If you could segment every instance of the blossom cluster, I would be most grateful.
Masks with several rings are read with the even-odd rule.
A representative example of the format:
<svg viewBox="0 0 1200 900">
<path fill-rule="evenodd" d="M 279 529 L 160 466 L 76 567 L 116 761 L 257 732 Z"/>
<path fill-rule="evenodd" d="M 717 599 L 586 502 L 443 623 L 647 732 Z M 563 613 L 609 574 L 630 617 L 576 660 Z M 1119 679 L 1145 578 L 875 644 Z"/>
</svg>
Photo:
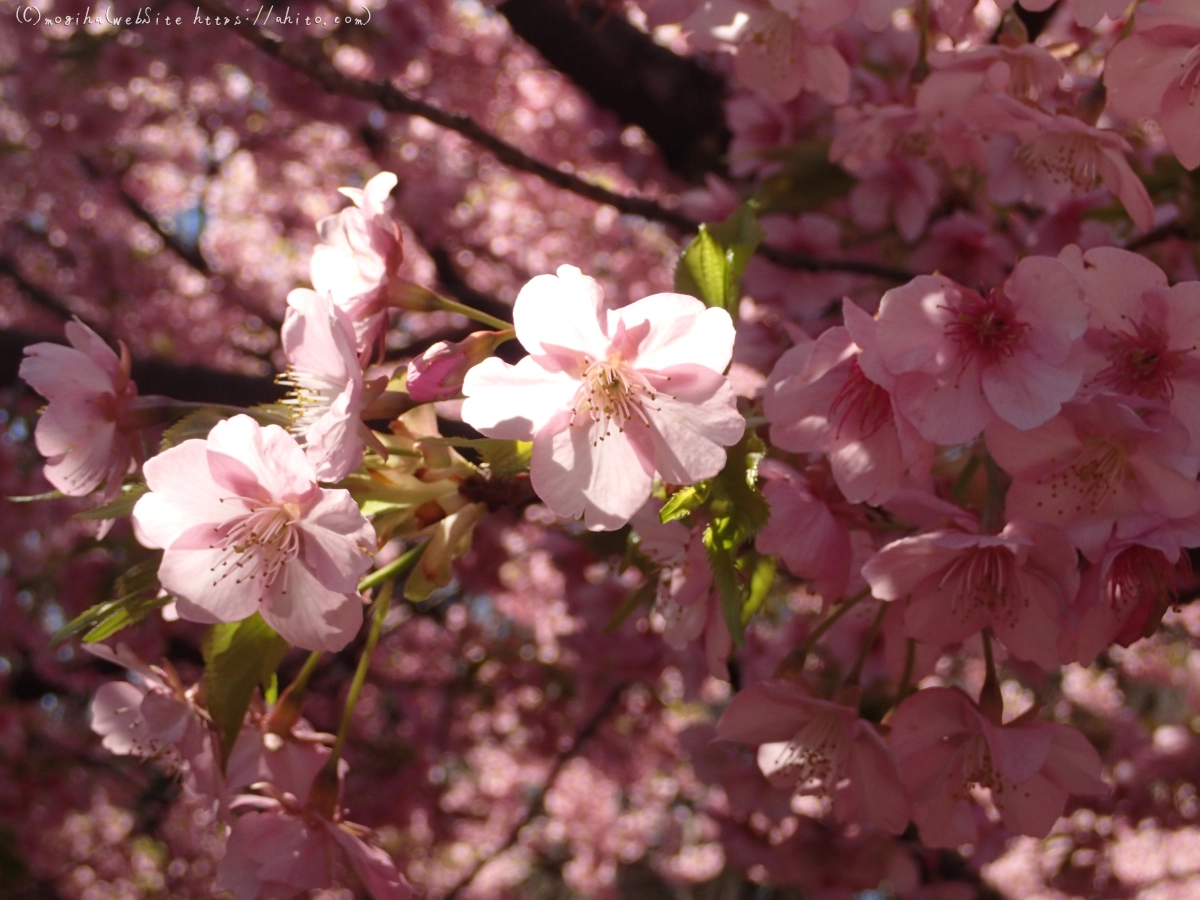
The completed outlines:
<svg viewBox="0 0 1200 900">
<path fill-rule="evenodd" d="M 48 402 L 31 437 L 62 497 L 91 497 L 118 599 L 43 618 L 60 636 L 84 635 L 85 646 L 129 680 L 94 692 L 89 721 L 105 749 L 151 761 L 181 786 L 178 808 L 211 825 L 212 887 L 238 898 L 285 897 L 338 885 L 383 897 L 528 895 L 548 871 L 583 895 L 616 896 L 640 859 L 673 884 L 718 878 L 724 866 L 820 898 L 865 891 L 915 898 L 969 896 L 947 873 L 955 853 L 1014 897 L 1026 892 L 1013 870 L 1051 871 L 1050 858 L 1072 844 L 1055 878 L 1084 892 L 1184 878 L 1184 867 L 1152 877 L 1130 863 L 1117 835 L 1147 809 L 1170 832 L 1196 816 L 1193 735 L 1174 723 L 1197 706 L 1194 611 L 1175 606 L 1200 543 L 1200 305 L 1189 172 L 1200 164 L 1200 13 L 1185 0 L 633 0 L 608 10 L 730 79 L 723 175 L 681 192 L 633 129 L 581 111 L 576 89 L 505 49 L 505 90 L 526 104 L 508 119 L 449 76 L 461 70 L 464 41 L 414 39 L 413 61 L 394 71 L 361 48 L 321 34 L 341 78 L 426 89 L 448 108 L 464 105 L 525 151 L 707 222 L 678 257 L 672 238 L 634 217 L 476 166 L 455 136 L 386 131 L 410 169 L 367 176 L 372 152 L 309 181 L 307 202 L 274 197 L 280 220 L 319 220 L 269 271 L 231 226 L 247 157 L 232 157 L 198 203 L 229 213 L 205 234 L 208 247 L 234 270 L 229 297 L 255 277 L 269 284 L 280 336 L 271 364 L 287 397 L 259 406 L 204 406 L 139 392 L 132 375 L 146 338 L 113 349 L 96 328 L 71 320 L 66 339 L 27 347 L 20 376 Z M 493 61 L 510 37 L 500 15 L 476 4 L 425 1 L 380 12 L 382 28 L 428 37 L 436 21 L 471 21 L 475 52 Z M 263 89 L 286 102 L 246 101 L 248 147 L 312 100 L 265 73 L 250 89 L 227 71 L 208 123 Z M 151 76 L 143 138 L 180 98 Z M 288 133 L 335 153 L 354 129 Z M 330 209 L 313 185 L 355 182 Z M 160 636 L 199 642 L 195 660 Z M 103 644 L 118 629 L 142 652 Z"/>
</svg>

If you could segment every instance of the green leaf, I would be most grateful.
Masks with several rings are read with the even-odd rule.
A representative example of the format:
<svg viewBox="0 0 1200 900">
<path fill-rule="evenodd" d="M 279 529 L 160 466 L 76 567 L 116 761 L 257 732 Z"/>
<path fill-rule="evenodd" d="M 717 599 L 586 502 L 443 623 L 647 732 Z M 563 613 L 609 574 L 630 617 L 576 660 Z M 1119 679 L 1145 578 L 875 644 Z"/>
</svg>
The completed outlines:
<svg viewBox="0 0 1200 900">
<path fill-rule="evenodd" d="M 82 635 L 87 643 L 101 640 L 140 620 L 153 611 L 169 602 L 171 598 L 145 597 L 148 592 L 158 587 L 157 571 L 161 560 L 160 553 L 133 566 L 115 581 L 115 598 L 97 604 L 82 613 L 58 631 L 50 640 L 51 647 L 71 637 Z"/>
<path fill-rule="evenodd" d="M 471 449 L 477 452 L 493 473 L 503 478 L 510 478 L 528 471 L 531 457 L 532 442 L 486 438 L 480 439 L 456 438 L 423 438 L 418 442 L 429 445 Z"/>
<path fill-rule="evenodd" d="M 770 514 L 769 506 L 757 486 L 757 469 L 765 448 L 760 438 L 751 430 L 747 430 L 740 441 L 728 451 L 727 465 L 713 480 L 712 492 L 714 499 L 710 506 L 715 515 L 728 517 L 727 536 L 733 546 L 740 545 L 754 536 L 766 525 Z"/>
<path fill-rule="evenodd" d="M 735 317 L 740 296 L 740 279 L 763 236 L 757 221 L 755 204 L 749 203 L 741 206 L 724 222 L 714 225 L 701 225 L 696 236 L 681 255 L 675 274 L 675 287 L 678 292 L 690 294 L 699 298 L 709 306 L 723 308 Z"/>
<path fill-rule="evenodd" d="M 289 645 L 257 613 L 241 622 L 217 624 L 211 628 L 204 642 L 206 706 L 218 730 L 221 749 L 221 765 L 223 769 L 239 733 L 255 687 L 260 685 L 265 692 Z"/>
<path fill-rule="evenodd" d="M 110 502 L 99 507 L 75 513 L 73 518 L 84 520 L 100 520 L 121 518 L 130 514 L 139 498 L 149 491 L 148 486 L 142 483 L 123 486 L 121 495 Z"/>
<path fill-rule="evenodd" d="M 660 521 L 664 524 L 682 518 L 703 504 L 708 497 L 711 485 L 707 480 L 697 484 L 684 487 L 674 493 L 663 506 L 660 512 Z"/>
<path fill-rule="evenodd" d="M 750 577 L 749 593 L 742 611 L 742 623 L 747 623 L 762 606 L 770 592 L 776 576 L 777 562 L 775 557 L 762 555 L 755 552 L 744 557 L 742 561 L 749 561 Z"/>
<path fill-rule="evenodd" d="M 630 592 L 620 605 L 603 629 L 603 633 L 611 633 L 621 626 L 640 606 L 648 608 L 653 604 L 657 589 L 657 580 L 648 576 L 642 586 Z"/>
<path fill-rule="evenodd" d="M 189 439 L 205 439 L 213 427 L 228 417 L 228 413 L 212 408 L 202 408 L 191 412 L 179 419 L 164 431 L 161 443 L 161 450 L 165 450 L 178 445 Z"/>
<path fill-rule="evenodd" d="M 738 574 L 732 547 L 713 524 L 705 529 L 703 539 L 725 621 L 729 630 L 735 646 L 744 647 L 743 609 L 744 601 L 742 586 Z"/>
<path fill-rule="evenodd" d="M 828 142 L 814 140 L 792 145 L 766 155 L 783 163 L 779 171 L 763 180 L 755 196 L 761 214 L 780 213 L 798 213 L 812 209 L 828 201 L 847 195 L 856 183 L 856 179 L 839 166 L 828 160 Z"/>
</svg>

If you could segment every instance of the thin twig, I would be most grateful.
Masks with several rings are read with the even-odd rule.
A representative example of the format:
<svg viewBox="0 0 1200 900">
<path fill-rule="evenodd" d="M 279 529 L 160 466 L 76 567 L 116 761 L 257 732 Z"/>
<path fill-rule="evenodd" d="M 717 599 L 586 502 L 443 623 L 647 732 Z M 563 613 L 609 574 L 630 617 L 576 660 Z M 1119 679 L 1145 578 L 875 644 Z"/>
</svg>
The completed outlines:
<svg viewBox="0 0 1200 900">
<path fill-rule="evenodd" d="M 687 233 L 695 232 L 699 224 L 681 213 L 663 206 L 651 198 L 618 194 L 561 169 L 538 160 L 489 131 L 465 114 L 443 110 L 404 92 L 386 79 L 366 80 L 345 75 L 325 59 L 286 42 L 279 36 L 242 19 L 221 0 L 199 0 L 198 5 L 268 55 L 314 81 L 329 93 L 375 104 L 387 111 L 420 117 L 459 134 L 493 154 L 497 160 L 513 169 L 530 173 L 553 185 L 599 203 L 612 206 L 621 212 L 675 227 Z M 904 270 L 860 260 L 819 257 L 762 244 L 758 252 L 779 265 L 811 271 L 842 271 L 875 276 L 898 282 L 910 281 L 913 275 Z"/>
<path fill-rule="evenodd" d="M 19 269 L 14 260 L 4 256 L 0 256 L 0 276 L 5 276 L 11 279 L 20 291 L 27 295 L 35 304 L 53 313 L 67 322 L 75 315 L 67 304 L 52 293 L 28 280 Z"/>
<path fill-rule="evenodd" d="M 497 848 L 489 852 L 486 858 L 480 860 L 443 896 L 441 900 L 453 900 L 472 883 L 488 862 L 499 857 L 517 843 L 521 830 L 529 824 L 542 812 L 545 798 L 565 764 L 577 754 L 587 740 L 593 735 L 615 705 L 627 685 L 621 684 L 615 688 L 579 731 L 569 746 L 557 757 L 547 773 L 542 786 L 530 802 L 526 812 L 511 828 L 505 841 Z"/>
</svg>

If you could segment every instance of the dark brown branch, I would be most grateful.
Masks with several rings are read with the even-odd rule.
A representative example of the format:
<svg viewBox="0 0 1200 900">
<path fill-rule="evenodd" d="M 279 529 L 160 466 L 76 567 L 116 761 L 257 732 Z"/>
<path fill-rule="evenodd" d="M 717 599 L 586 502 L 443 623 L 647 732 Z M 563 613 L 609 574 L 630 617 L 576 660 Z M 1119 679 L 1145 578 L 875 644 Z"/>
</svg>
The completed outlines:
<svg viewBox="0 0 1200 900">
<path fill-rule="evenodd" d="M 565 764 L 577 755 L 583 745 L 595 732 L 616 704 L 627 685 L 621 684 L 614 688 L 605 700 L 576 735 L 569 746 L 557 756 L 546 775 L 543 784 L 531 800 L 525 814 L 512 826 L 504 843 L 489 854 L 488 858 L 479 861 L 443 896 L 441 900 L 453 900 L 470 885 L 487 863 L 497 858 L 516 844 L 521 830 L 535 819 L 543 810 L 545 798 Z"/>
<path fill-rule="evenodd" d="M 5 276 L 12 280 L 18 289 L 37 305 L 61 318 L 64 322 L 70 320 L 74 314 L 66 303 L 52 293 L 27 279 L 20 270 L 14 260 L 0 255 L 0 276 Z"/>
<path fill-rule="evenodd" d="M 660 150 L 669 167 L 686 178 L 698 181 L 705 173 L 723 169 L 722 158 L 730 138 L 723 112 L 724 79 L 691 58 L 677 56 L 604 5 L 553 0 L 508 0 L 497 8 L 516 34 L 537 50 L 551 66 L 569 77 L 600 106 L 613 111 L 622 121 L 639 126 Z"/>
<path fill-rule="evenodd" d="M 280 37 L 247 21 L 243 21 L 220 0 L 199 0 L 199 7 L 268 55 L 314 81 L 329 93 L 376 104 L 387 111 L 417 116 L 459 134 L 493 154 L 500 162 L 514 169 L 536 175 L 551 184 L 599 203 L 613 206 L 621 212 L 672 226 L 688 233 L 696 231 L 698 224 L 681 213 L 663 206 L 650 198 L 617 194 L 531 157 L 518 148 L 488 131 L 468 116 L 440 109 L 405 93 L 384 79 L 372 81 L 345 76 L 327 60 L 287 42 Z M 817 257 L 763 245 L 759 251 L 780 265 L 812 271 L 845 271 L 873 275 L 897 281 L 909 281 L 912 275 L 901 270 L 857 260 Z"/>
</svg>

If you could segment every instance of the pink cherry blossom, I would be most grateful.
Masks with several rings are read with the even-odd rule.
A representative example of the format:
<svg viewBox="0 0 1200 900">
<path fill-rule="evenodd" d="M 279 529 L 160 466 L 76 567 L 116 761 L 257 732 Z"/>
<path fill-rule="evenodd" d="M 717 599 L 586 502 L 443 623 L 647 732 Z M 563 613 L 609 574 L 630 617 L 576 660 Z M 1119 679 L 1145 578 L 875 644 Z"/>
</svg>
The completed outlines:
<svg viewBox="0 0 1200 900">
<path fill-rule="evenodd" d="M 1051 115 L 1008 95 L 993 94 L 979 97 L 973 105 L 973 114 L 987 131 L 1014 135 L 1018 143 L 1014 158 L 1027 179 L 1024 189 L 1011 185 L 1016 195 L 1012 199 L 1025 198 L 1047 207 L 1071 192 L 1086 192 L 1101 182 L 1124 206 L 1128 215 L 1137 227 L 1147 231 L 1154 223 L 1154 206 L 1145 186 L 1132 169 L 1126 156 L 1133 151 L 1128 142 L 1114 131 L 1099 129 L 1071 115 Z M 994 171 L 993 198 L 999 200 L 1003 197 L 1003 179 Z M 1005 159 L 1003 169 L 1011 174 L 1016 173 Z"/>
<path fill-rule="evenodd" d="M 233 824 L 226 842 L 226 852 L 218 867 L 215 886 L 218 891 L 231 891 L 237 900 L 252 900 L 262 897 L 284 900 L 305 891 L 330 887 L 335 877 L 341 875 L 346 862 L 374 900 L 406 900 L 414 893 L 387 853 L 367 842 L 372 830 L 346 820 L 341 806 L 335 806 L 331 818 L 308 805 L 311 778 L 298 795 L 268 784 L 258 786 L 266 796 L 244 794 L 231 804 L 241 814 Z"/>
<path fill-rule="evenodd" d="M 161 667 L 147 665 L 122 643 L 114 651 L 103 643 L 83 644 L 86 651 L 108 662 L 125 667 L 136 676 L 136 682 L 117 681 L 101 684 L 90 705 L 90 722 L 92 729 L 103 738 L 103 746 L 112 753 L 156 760 L 170 771 L 180 774 L 184 789 L 199 801 L 224 802 L 224 787 L 219 768 L 214 732 L 207 715 L 197 704 L 197 686 L 185 689 L 173 667 L 167 662 Z"/>
<path fill-rule="evenodd" d="M 764 481 L 762 492 L 770 507 L 770 517 L 767 524 L 757 536 L 755 546 L 760 553 L 778 556 L 790 572 L 797 577 L 812 581 L 814 590 L 828 603 L 835 603 L 844 596 L 849 582 L 852 556 L 850 536 L 844 524 L 838 520 L 828 506 L 812 492 L 806 479 L 785 464 L 772 460 L 760 462 L 759 475 Z"/>
<path fill-rule="evenodd" d="M 1197 517 L 1174 524 L 1157 517 L 1135 534 L 1114 536 L 1105 547 L 1099 560 L 1084 571 L 1060 646 L 1063 660 L 1090 665 L 1099 653 L 1114 643 L 1126 647 L 1153 632 L 1177 594 L 1178 575 L 1190 569 L 1184 547 L 1200 544 Z M 1131 519 L 1124 530 L 1137 529 Z"/>
<path fill-rule="evenodd" d="M 1187 428 L 1193 445 L 1200 448 L 1200 282 L 1185 282 L 1169 287 L 1165 273 L 1143 256 L 1114 247 L 1097 247 L 1082 253 L 1075 247 L 1067 247 L 1059 257 L 1074 272 L 1091 307 L 1091 323 L 1085 339 L 1090 350 L 1083 386 L 1090 391 L 1116 394 L 1131 406 L 1162 405 Z"/>
<path fill-rule="evenodd" d="M 165 549 L 158 576 L 164 588 L 176 596 L 178 615 L 187 620 L 210 623 L 239 621 L 257 612 L 288 641 L 305 649 L 336 651 L 348 644 L 362 623 L 362 603 L 356 591 L 357 582 L 370 566 L 369 551 L 374 549 L 374 532 L 347 491 L 319 488 L 313 466 L 294 439 L 279 426 L 261 426 L 248 416 L 240 415 L 216 425 L 205 440 L 188 440 L 147 462 L 145 471 L 149 492 L 140 499 L 132 512 L 135 532 L 143 545 Z"/>
<path fill-rule="evenodd" d="M 406 386 L 410 396 L 419 403 L 450 399 L 459 395 L 467 371 L 491 355 L 499 344 L 512 333 L 482 331 L 471 334 L 463 340 L 455 343 L 439 341 L 408 364 Z"/>
<path fill-rule="evenodd" d="M 522 289 L 514 307 L 515 333 L 530 355 L 514 366 L 492 357 L 469 371 L 464 382 L 463 420 L 489 437 L 532 441 L 531 477 L 534 490 L 556 514 L 579 517 L 593 530 L 610 530 L 623 526 L 649 497 L 653 477 L 681 486 L 714 476 L 725 466 L 725 447 L 736 443 L 745 429 L 730 382 L 722 374 L 731 356 L 734 333 L 730 317 L 723 309 L 706 309 L 698 299 L 678 294 L 656 294 L 618 310 L 606 309 L 599 284 L 573 267 L 563 265 L 556 276 L 539 275 Z"/>
<path fill-rule="evenodd" d="M 992 284 L 1000 282 L 1017 261 L 1017 251 L 1012 240 L 997 229 L 996 223 L 960 210 L 947 217 L 936 221 L 931 227 L 926 240 L 909 257 L 910 265 L 917 270 L 941 272 L 961 284 Z"/>
<path fill-rule="evenodd" d="M 790 349 L 779 360 L 770 376 L 764 399 L 764 412 L 771 425 L 771 443 L 792 452 L 827 452 L 836 484 L 850 502 L 884 503 L 899 489 L 907 472 L 919 480 L 928 472 L 932 459 L 932 447 L 899 412 L 885 385 L 894 385 L 895 378 L 878 367 L 868 375 L 852 333 L 867 346 L 875 347 L 875 321 L 848 300 L 843 306 L 847 324 L 853 322 L 853 330 L 840 326 L 826 330 L 817 339 Z"/>
<path fill-rule="evenodd" d="M 403 258 L 403 244 L 399 228 L 389 212 L 388 197 L 399 180 L 392 172 L 381 172 L 368 181 L 364 188 L 341 188 L 340 192 L 349 198 L 355 205 L 318 221 L 317 228 L 322 242 L 312 251 L 311 278 L 317 293 L 330 295 L 335 305 L 349 316 L 356 336 L 356 348 L 360 353 L 370 346 L 385 320 L 388 299 L 385 292 L 388 281 L 395 273 Z"/>
<path fill-rule="evenodd" d="M 371 434 L 360 418 L 368 399 L 354 343 L 353 327 L 347 315 L 333 304 L 330 298 L 306 289 L 295 289 L 288 295 L 288 308 L 282 328 L 282 343 L 289 367 L 280 382 L 292 387 L 292 393 L 284 402 L 296 410 L 292 430 L 303 442 L 305 453 L 321 481 L 337 481 L 354 471 L 362 462 L 365 439 Z"/>
<path fill-rule="evenodd" d="M 1063 529 L 1076 547 L 1095 563 L 1118 524 L 1125 519 L 1148 515 L 1180 520 L 1200 512 L 1200 484 L 1195 480 L 1200 464 L 1200 449 L 1193 449 L 1185 428 L 1166 412 L 1137 413 L 1111 397 L 1098 396 L 1086 403 L 1065 404 L 1062 413 L 1036 429 L 1021 432 L 1001 420 L 994 421 L 986 433 L 987 446 L 998 464 L 1014 477 L 1006 499 L 1007 515 L 1046 522 Z"/>
<path fill-rule="evenodd" d="M 1024 717 L 1004 725 L 989 721 L 962 691 L 949 688 L 926 688 L 905 699 L 892 717 L 889 741 L 900 775 L 909 795 L 922 842 L 929 847 L 952 847 L 977 841 L 978 831 L 972 811 L 971 791 L 976 788 L 986 788 L 1009 831 L 1044 838 L 1063 811 L 1069 795 L 1102 795 L 1110 790 L 1101 779 L 1101 757 L 1081 733 L 1068 726 Z"/>
<path fill-rule="evenodd" d="M 105 500 L 116 496 L 124 476 L 134 466 L 134 445 L 129 438 L 137 423 L 132 411 L 138 392 L 130 377 L 131 359 L 123 343 L 119 357 L 92 329 L 76 318 L 64 326 L 71 348 L 52 343 L 38 343 L 27 347 L 19 371 L 20 377 L 50 402 L 35 427 L 35 441 L 38 451 L 47 458 L 44 476 L 57 489 L 68 496 L 83 496 L 106 484 Z"/>
<path fill-rule="evenodd" d="M 831 797 L 838 820 L 868 823 L 896 835 L 907 827 L 910 811 L 891 752 L 873 725 L 860 718 L 855 708 L 816 698 L 805 686 L 789 681 L 778 679 L 756 683 L 737 693 L 716 726 L 720 739 L 759 745 L 759 766 L 774 784 L 793 788 L 797 793 Z"/>
<path fill-rule="evenodd" d="M 659 568 L 656 609 L 665 619 L 664 640 L 674 649 L 681 650 L 702 637 L 709 673 L 716 678 L 728 681 L 729 674 L 727 661 L 734 646 L 717 593 L 713 588 L 713 575 L 702 538 L 704 527 L 698 524 L 690 530 L 679 522 L 662 523 L 659 515 L 662 504 L 652 497 L 631 521 L 639 537 L 639 546 Z"/>
<path fill-rule="evenodd" d="M 1031 256 L 1019 262 L 1007 282 L 984 296 L 941 276 L 919 276 L 907 285 L 887 291 L 879 305 L 877 352 L 864 351 L 863 364 L 879 365 L 896 379 L 892 392 L 899 409 L 925 439 L 941 444 L 958 444 L 974 438 L 995 417 L 1021 429 L 1034 428 L 1050 419 L 1076 392 L 1082 379 L 1082 360 L 1075 351 L 1076 343 L 1087 327 L 1087 308 L 1069 270 L 1055 259 Z"/>
<path fill-rule="evenodd" d="M 1160 0 L 1139 5 L 1132 35 L 1116 45 L 1106 59 L 1104 75 L 1109 101 L 1116 112 L 1130 119 L 1152 118 L 1158 121 L 1168 145 L 1185 168 L 1191 170 L 1200 165 L 1200 109 L 1195 105 L 1200 82 L 1200 9 L 1190 0 Z"/>
<path fill-rule="evenodd" d="M 1010 522 L 999 535 L 980 535 L 945 529 L 903 538 L 884 546 L 861 570 L 875 597 L 889 601 L 909 600 L 904 620 L 909 635 L 927 643 L 944 646 L 960 642 L 989 626 L 1014 655 L 1034 662 L 1049 672 L 1059 664 L 1057 639 L 1069 604 L 1075 596 L 1079 581 L 1075 551 L 1065 537 L 1052 527 L 1032 522 Z"/>
<path fill-rule="evenodd" d="M 790 101 L 803 91 L 813 91 L 831 103 L 844 103 L 849 97 L 850 69 L 844 58 L 828 40 L 814 40 L 801 22 L 776 8 L 754 0 L 712 0 L 691 16 L 683 25 L 694 32 L 689 42 L 696 49 L 716 49 L 727 47 L 734 49 L 734 72 L 746 86 L 762 91 L 778 102 Z"/>
</svg>

